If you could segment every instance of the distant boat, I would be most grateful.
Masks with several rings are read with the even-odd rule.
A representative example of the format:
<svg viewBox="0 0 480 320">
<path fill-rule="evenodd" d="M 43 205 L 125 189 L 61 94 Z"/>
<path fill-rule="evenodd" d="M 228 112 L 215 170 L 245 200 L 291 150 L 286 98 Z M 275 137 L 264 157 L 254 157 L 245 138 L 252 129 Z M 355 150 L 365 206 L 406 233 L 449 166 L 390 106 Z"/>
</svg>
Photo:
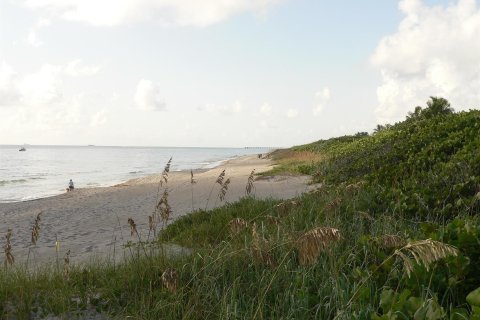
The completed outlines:
<svg viewBox="0 0 480 320">
<path fill-rule="evenodd" d="M 26 148 L 24 147 L 22 147 L 18 150 L 21 151 L 26 151 Z"/>
</svg>

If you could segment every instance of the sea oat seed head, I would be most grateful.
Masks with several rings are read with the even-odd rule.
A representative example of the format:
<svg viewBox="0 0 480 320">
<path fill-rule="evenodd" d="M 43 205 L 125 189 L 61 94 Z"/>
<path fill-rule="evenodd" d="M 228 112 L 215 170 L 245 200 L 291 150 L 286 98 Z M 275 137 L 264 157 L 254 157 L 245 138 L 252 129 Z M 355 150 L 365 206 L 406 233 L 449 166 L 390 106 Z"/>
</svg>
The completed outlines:
<svg viewBox="0 0 480 320">
<path fill-rule="evenodd" d="M 162 274 L 161 278 L 164 285 L 167 289 L 174 293 L 176 292 L 178 279 L 176 270 L 172 268 L 167 268 Z"/>
<path fill-rule="evenodd" d="M 394 255 L 398 256 L 403 262 L 408 277 L 410 277 L 414 268 L 413 261 L 414 259 L 418 265 L 423 265 L 428 271 L 431 264 L 436 261 L 444 258 L 448 256 L 457 256 L 459 251 L 456 247 L 435 240 L 427 239 L 428 240 L 423 240 L 412 242 L 399 249 L 395 250 Z M 412 259 L 408 256 L 412 256 L 413 260 Z"/>
<path fill-rule="evenodd" d="M 296 242 L 296 246 L 299 252 L 299 261 L 301 265 L 312 264 L 315 262 L 320 253 L 328 248 L 331 243 L 338 242 L 342 238 L 339 230 L 334 228 L 323 227 L 319 227 L 311 230 L 300 236 Z"/>
</svg>

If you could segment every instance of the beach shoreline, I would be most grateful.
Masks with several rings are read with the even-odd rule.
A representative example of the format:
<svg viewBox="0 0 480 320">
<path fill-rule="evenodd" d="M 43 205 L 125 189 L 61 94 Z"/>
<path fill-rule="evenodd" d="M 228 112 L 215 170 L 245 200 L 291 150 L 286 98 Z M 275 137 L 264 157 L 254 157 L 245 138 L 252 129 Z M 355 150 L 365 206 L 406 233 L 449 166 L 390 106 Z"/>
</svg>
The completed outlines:
<svg viewBox="0 0 480 320">
<path fill-rule="evenodd" d="M 106 257 L 116 250 L 121 250 L 121 246 L 131 241 L 137 241 L 138 237 L 131 237 L 127 219 L 131 218 L 135 221 L 140 237 L 146 240 L 148 233 L 148 216 L 153 213 L 159 194 L 163 192 L 165 185 L 159 189 L 161 173 L 137 178 L 110 187 L 81 188 L 55 196 L 19 202 L 5 203 L 0 204 L 0 214 L 1 220 L 0 231 L 2 235 L 12 228 L 12 248 L 17 262 L 25 261 L 31 251 L 30 259 L 40 264 L 54 260 L 70 249 L 72 262 L 85 262 L 95 256 Z M 268 171 L 273 165 L 272 159 L 260 158 L 256 155 L 237 157 L 226 161 L 214 168 L 193 170 L 196 184 L 191 184 L 190 171 L 170 171 L 167 186 L 169 194 L 169 203 L 173 209 L 171 222 L 176 219 L 197 209 L 210 209 L 222 205 L 226 202 L 235 202 L 245 195 L 245 188 L 248 177 L 253 169 L 258 173 Z M 256 198 L 272 198 L 283 199 L 292 198 L 315 187 L 308 184 L 309 176 L 276 176 L 254 181 L 254 193 Z M 225 179 L 230 178 L 231 182 L 223 203 L 218 199 L 219 185 L 214 182 L 222 170 L 226 172 Z M 40 234 L 36 246 L 31 246 L 31 229 L 36 216 L 41 211 Z"/>
</svg>

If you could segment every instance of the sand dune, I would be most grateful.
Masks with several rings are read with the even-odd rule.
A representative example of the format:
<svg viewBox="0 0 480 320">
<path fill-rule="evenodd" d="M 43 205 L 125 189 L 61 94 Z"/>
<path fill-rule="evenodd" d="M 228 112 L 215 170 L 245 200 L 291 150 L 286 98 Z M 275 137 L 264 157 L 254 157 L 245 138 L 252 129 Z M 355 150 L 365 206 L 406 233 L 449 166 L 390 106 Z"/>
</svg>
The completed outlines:
<svg viewBox="0 0 480 320">
<path fill-rule="evenodd" d="M 156 201 L 160 174 L 136 179 L 111 187 L 80 189 L 57 196 L 23 202 L 0 204 L 0 232 L 3 240 L 8 228 L 13 230 L 12 244 L 14 256 L 18 262 L 26 261 L 29 250 L 32 226 L 36 215 L 41 211 L 40 234 L 36 248 L 31 250 L 30 264 L 39 264 L 55 261 L 57 256 L 55 246 L 56 240 L 61 245 L 58 255 L 61 259 L 67 250 L 71 250 L 71 262 L 84 262 L 95 256 L 107 257 L 112 255 L 115 247 L 117 253 L 122 250 L 122 244 L 135 239 L 130 237 L 130 231 L 127 221 L 130 217 L 134 219 L 142 239 L 146 239 L 148 232 L 148 215 L 152 214 Z M 252 155 L 231 160 L 214 169 L 194 172 L 196 182 L 193 186 L 193 204 L 192 200 L 192 186 L 190 182 L 190 172 L 169 172 L 168 188 L 170 193 L 169 201 L 173 210 L 172 221 L 194 209 L 206 207 L 207 199 L 219 173 L 224 169 L 231 182 L 225 201 L 232 202 L 244 196 L 247 179 L 252 169 L 261 172 L 268 170 L 273 165 L 270 159 L 259 159 Z M 307 186 L 308 176 L 277 176 L 255 180 L 255 196 L 259 198 L 274 198 L 285 199 L 294 197 L 314 186 Z M 215 186 L 207 208 L 223 205 L 217 198 L 219 186 Z"/>
</svg>

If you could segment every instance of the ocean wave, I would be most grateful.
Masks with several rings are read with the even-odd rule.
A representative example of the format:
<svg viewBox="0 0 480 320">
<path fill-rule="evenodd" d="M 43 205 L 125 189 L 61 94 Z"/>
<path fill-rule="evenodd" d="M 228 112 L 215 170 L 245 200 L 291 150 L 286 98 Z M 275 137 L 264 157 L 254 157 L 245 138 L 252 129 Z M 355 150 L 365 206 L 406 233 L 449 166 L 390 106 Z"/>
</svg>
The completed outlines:
<svg viewBox="0 0 480 320">
<path fill-rule="evenodd" d="M 3 186 L 13 184 L 18 184 L 25 183 L 32 180 L 43 180 L 46 178 L 40 177 L 30 177 L 26 179 L 18 179 L 4 180 L 0 180 L 0 186 Z"/>
<path fill-rule="evenodd" d="M 140 174 L 145 172 L 143 171 L 139 170 L 141 171 L 132 171 L 128 173 L 130 174 Z"/>
<path fill-rule="evenodd" d="M 27 179 L 15 179 L 11 180 L 0 180 L 0 186 L 1 186 L 9 184 L 24 183 L 28 181 Z"/>
</svg>

